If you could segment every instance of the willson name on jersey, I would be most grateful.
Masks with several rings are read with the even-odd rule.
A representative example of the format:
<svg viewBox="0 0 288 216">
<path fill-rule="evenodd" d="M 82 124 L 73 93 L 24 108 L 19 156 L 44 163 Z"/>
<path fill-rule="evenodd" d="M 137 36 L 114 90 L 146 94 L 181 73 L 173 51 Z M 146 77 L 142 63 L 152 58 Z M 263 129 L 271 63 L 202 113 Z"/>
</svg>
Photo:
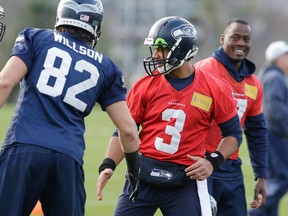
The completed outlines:
<svg viewBox="0 0 288 216">
<path fill-rule="evenodd" d="M 60 34 L 56 32 L 54 32 L 54 38 L 55 42 L 57 42 L 61 43 L 65 45 L 76 52 L 80 54 L 85 55 L 99 62 L 100 63 L 102 63 L 103 57 L 103 55 L 95 50 L 87 48 L 87 47 L 79 45 L 74 42 L 69 41 L 69 40 Z"/>
</svg>

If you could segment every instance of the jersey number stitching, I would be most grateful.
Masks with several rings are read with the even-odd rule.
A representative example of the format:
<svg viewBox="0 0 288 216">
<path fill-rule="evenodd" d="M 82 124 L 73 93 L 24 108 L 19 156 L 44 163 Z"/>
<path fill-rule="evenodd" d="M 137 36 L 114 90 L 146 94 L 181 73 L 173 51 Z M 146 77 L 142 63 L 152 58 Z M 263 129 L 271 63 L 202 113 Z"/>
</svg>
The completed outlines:
<svg viewBox="0 0 288 216">
<path fill-rule="evenodd" d="M 165 134 L 170 135 L 171 135 L 171 142 L 168 144 L 163 142 L 164 140 L 163 138 L 157 137 L 156 138 L 154 144 L 157 150 L 171 154 L 173 154 L 177 152 L 178 151 L 181 137 L 180 133 L 183 129 L 186 117 L 186 115 L 184 111 L 183 110 L 167 109 L 166 110 L 162 112 L 162 120 L 165 121 L 171 121 L 172 117 L 176 119 L 175 124 L 174 126 L 168 125 L 166 126 L 165 130 Z"/>
<path fill-rule="evenodd" d="M 56 97 L 62 94 L 66 81 L 66 77 L 70 71 L 71 67 L 72 58 L 69 53 L 58 48 L 55 47 L 48 50 L 46 58 L 44 64 L 44 68 L 41 72 L 36 86 L 41 93 L 54 97 Z M 99 72 L 96 66 L 84 60 L 80 60 L 76 62 L 74 69 L 82 74 L 85 71 L 91 74 L 90 78 L 74 85 L 68 88 L 63 100 L 66 103 L 74 107 L 83 112 L 84 112 L 88 104 L 75 97 L 79 94 L 87 90 L 96 86 L 99 76 Z M 53 77 L 56 78 L 55 82 L 53 86 L 47 84 L 52 76 Z M 55 67 L 54 65 L 57 58 L 61 58 L 61 63 L 59 67 Z"/>
</svg>

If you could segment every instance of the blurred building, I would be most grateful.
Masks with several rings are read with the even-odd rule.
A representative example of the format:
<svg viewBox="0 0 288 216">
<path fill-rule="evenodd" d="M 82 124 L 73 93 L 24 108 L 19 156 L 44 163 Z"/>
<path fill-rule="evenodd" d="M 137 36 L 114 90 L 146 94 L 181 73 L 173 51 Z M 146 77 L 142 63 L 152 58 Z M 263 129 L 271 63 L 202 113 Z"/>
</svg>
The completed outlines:
<svg viewBox="0 0 288 216">
<path fill-rule="evenodd" d="M 248 58 L 256 63 L 258 69 L 264 62 L 264 52 L 266 47 L 271 41 L 278 40 L 288 40 L 288 30 L 287 26 L 288 14 L 288 7 L 287 0 L 244 0 L 240 1 L 236 0 L 142 0 L 102 0 L 105 12 L 104 19 L 104 23 L 100 40 L 96 48 L 113 59 L 120 67 L 124 71 L 127 86 L 129 87 L 141 76 L 145 75 L 144 69 L 142 65 L 142 60 L 149 55 L 149 49 L 143 45 L 144 40 L 147 36 L 150 28 L 155 21 L 165 16 L 172 15 L 180 16 L 190 21 L 196 28 L 198 33 L 197 40 L 197 44 L 199 51 L 193 62 L 209 56 L 219 45 L 219 38 L 227 21 L 233 17 L 241 17 L 247 19 L 252 26 L 252 48 Z M 42 0 L 9 0 L 2 3 L 6 13 L 5 22 L 7 25 L 7 31 L 1 44 L 0 61 L 0 67 L 7 60 L 18 31 L 28 26 L 45 27 L 53 28 L 55 23 L 56 9 L 59 0 L 52 0 L 43 2 Z"/>
<path fill-rule="evenodd" d="M 198 10 L 200 1 L 196 0 L 182 0 L 178 1 L 172 0 L 147 0 L 143 1 L 139 0 L 129 0 L 115 1 L 112 0 L 108 1 L 103 1 L 106 16 L 104 21 L 108 20 L 109 31 L 113 37 L 110 56 L 119 62 L 126 76 L 126 80 L 130 84 L 134 83 L 134 81 L 145 74 L 142 64 L 142 60 L 149 55 L 149 48 L 143 45 L 144 40 L 154 22 L 163 17 L 173 15 L 181 16 L 187 19 L 193 23 L 192 21 L 197 18 L 196 14 L 196 10 Z"/>
<path fill-rule="evenodd" d="M 144 39 L 148 34 L 150 28 L 155 21 L 162 17 L 170 15 L 175 15 L 180 16 L 190 21 L 196 28 L 198 33 L 197 42 L 199 49 L 198 54 L 192 62 L 210 56 L 214 49 L 219 46 L 219 38 L 226 23 L 233 17 L 241 17 L 247 19 L 252 26 L 252 48 L 248 57 L 256 63 L 258 69 L 264 62 L 264 52 L 267 45 L 273 40 L 288 40 L 288 29 L 286 25 L 288 17 L 288 10 L 287 0 L 276 0 L 272 1 L 268 0 L 245 0 L 241 1 L 233 0 L 221 0 L 217 1 L 211 0 L 144 0 L 124 0 L 120 1 L 110 0 L 103 1 L 105 12 L 104 31 L 108 32 L 110 49 L 108 54 L 119 64 L 126 76 L 126 81 L 130 86 L 137 79 L 145 74 L 142 64 L 142 60 L 149 55 L 149 49 L 143 45 Z"/>
</svg>

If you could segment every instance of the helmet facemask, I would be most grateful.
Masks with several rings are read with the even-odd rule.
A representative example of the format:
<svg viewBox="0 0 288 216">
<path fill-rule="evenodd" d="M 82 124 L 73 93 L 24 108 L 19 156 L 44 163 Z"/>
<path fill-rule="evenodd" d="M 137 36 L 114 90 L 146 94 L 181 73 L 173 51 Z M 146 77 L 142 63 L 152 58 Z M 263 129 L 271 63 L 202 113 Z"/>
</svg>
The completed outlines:
<svg viewBox="0 0 288 216">
<path fill-rule="evenodd" d="M 3 37 L 5 32 L 6 26 L 3 22 L 0 22 L 0 41 L 2 41 Z M 1 5 L 0 7 L 0 19 L 1 19 L 5 16 L 3 7 Z"/>
<path fill-rule="evenodd" d="M 174 67 L 173 65 L 169 64 L 171 53 L 171 51 L 167 43 L 164 39 L 160 38 L 157 39 L 154 44 L 153 38 L 151 41 L 151 38 L 146 38 L 144 42 L 144 44 L 149 46 L 150 53 L 150 57 L 145 58 L 143 62 L 146 72 L 151 76 L 155 76 L 163 74 L 168 74 Z M 161 49 L 162 53 L 162 57 L 161 59 L 157 59 L 153 58 L 153 54 L 155 49 Z M 165 56 L 164 51 L 165 49 L 169 49 L 169 51 L 165 59 L 164 56 Z M 163 66 L 158 66 L 161 65 Z"/>
<path fill-rule="evenodd" d="M 91 44 L 88 45 L 92 48 L 96 48 L 95 47 L 100 37 L 101 33 L 101 23 L 97 23 L 99 24 L 95 25 L 94 31 L 95 33 L 93 35 L 94 39 L 92 40 Z"/>
</svg>

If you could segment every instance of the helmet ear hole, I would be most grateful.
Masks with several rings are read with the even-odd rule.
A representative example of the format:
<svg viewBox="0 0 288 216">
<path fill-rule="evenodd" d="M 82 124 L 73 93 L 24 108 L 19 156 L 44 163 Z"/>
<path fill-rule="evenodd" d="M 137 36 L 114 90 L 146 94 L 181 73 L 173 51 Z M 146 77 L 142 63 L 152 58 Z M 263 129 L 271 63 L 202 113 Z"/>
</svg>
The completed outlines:
<svg viewBox="0 0 288 216">
<path fill-rule="evenodd" d="M 180 64 L 179 60 L 175 57 L 171 58 L 170 58 L 168 62 L 169 64 L 174 65 L 179 65 Z"/>
</svg>

